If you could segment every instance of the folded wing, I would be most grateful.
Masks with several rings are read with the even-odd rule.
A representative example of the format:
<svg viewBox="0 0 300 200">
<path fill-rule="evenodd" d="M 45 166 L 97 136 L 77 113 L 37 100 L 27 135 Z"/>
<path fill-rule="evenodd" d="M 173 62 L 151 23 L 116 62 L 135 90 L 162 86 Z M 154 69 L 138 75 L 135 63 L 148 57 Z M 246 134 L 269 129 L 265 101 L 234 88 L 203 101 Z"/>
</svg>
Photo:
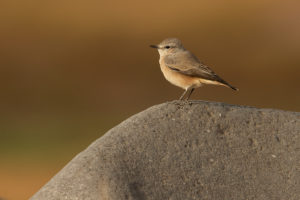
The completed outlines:
<svg viewBox="0 0 300 200">
<path fill-rule="evenodd" d="M 201 78 L 202 79 L 214 81 L 218 82 L 227 86 L 233 89 L 233 90 L 237 90 L 238 89 L 234 87 L 221 78 L 207 66 L 203 64 L 191 53 L 187 51 L 174 56 L 172 55 L 164 57 L 164 61 L 166 65 L 166 66 L 173 70 L 188 76 Z"/>
</svg>

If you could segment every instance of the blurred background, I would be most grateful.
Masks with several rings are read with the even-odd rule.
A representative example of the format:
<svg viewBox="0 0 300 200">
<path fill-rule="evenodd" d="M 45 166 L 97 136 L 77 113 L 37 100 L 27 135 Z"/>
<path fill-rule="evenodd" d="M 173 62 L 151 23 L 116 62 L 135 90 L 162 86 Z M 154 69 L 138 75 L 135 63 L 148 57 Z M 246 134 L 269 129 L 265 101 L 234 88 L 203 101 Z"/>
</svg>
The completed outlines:
<svg viewBox="0 0 300 200">
<path fill-rule="evenodd" d="M 9 200 L 16 199 L 27 199 L 41 187 L 78 153 L 111 128 L 132 115 L 154 105 L 179 98 L 183 91 L 167 82 L 159 69 L 157 50 L 149 48 L 149 44 L 157 44 L 167 37 L 179 37 L 184 45 L 223 78 L 240 89 L 239 93 L 223 87 L 213 86 L 205 86 L 193 92 L 192 99 L 215 101 L 266 108 L 300 111 L 300 24 L 300 1 L 253 0 L 239 1 L 226 0 L 222 1 L 185 1 L 169 0 L 163 1 L 115 0 L 107 1 L 97 0 L 73 1 L 1 0 L 0 6 L 0 198 Z"/>
</svg>

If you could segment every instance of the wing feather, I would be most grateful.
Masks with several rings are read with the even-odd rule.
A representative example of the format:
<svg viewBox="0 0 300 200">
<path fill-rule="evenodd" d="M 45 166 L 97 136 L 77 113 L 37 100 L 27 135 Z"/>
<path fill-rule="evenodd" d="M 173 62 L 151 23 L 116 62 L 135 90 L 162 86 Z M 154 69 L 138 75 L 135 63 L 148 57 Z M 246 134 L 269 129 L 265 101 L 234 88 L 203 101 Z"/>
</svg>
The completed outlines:
<svg viewBox="0 0 300 200">
<path fill-rule="evenodd" d="M 202 63 L 191 53 L 187 51 L 179 54 L 174 55 L 176 56 L 171 55 L 165 56 L 164 61 L 166 66 L 173 70 L 188 76 L 197 77 L 204 79 L 218 82 L 228 86 L 236 91 L 237 89 L 229 84 L 224 80 L 221 78 L 213 71 L 207 66 Z"/>
</svg>

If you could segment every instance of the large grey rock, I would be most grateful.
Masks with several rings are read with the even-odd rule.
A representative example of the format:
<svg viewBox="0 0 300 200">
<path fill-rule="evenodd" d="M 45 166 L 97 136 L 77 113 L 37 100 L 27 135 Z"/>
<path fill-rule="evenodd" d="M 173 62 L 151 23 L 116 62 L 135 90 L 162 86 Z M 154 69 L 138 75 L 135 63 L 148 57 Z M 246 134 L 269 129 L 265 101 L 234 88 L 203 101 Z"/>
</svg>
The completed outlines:
<svg viewBox="0 0 300 200">
<path fill-rule="evenodd" d="M 257 199 L 300 200 L 300 113 L 268 109 L 260 109 L 209 102 L 196 101 L 188 102 L 173 101 L 152 107 L 128 119 L 109 131 L 79 154 L 39 191 L 33 196 L 31 200 L 90 199 L 103 199 L 120 200 L 124 199 L 183 200 L 195 199 L 208 200 L 244 200 Z"/>
</svg>

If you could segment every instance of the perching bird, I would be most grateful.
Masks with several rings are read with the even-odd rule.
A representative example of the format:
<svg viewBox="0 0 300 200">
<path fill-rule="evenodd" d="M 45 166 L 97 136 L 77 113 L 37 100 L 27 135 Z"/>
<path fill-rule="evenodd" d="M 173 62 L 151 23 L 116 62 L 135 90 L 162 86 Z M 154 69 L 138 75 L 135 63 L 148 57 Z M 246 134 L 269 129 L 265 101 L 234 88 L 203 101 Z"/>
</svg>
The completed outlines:
<svg viewBox="0 0 300 200">
<path fill-rule="evenodd" d="M 209 84 L 220 85 L 228 87 L 234 90 L 239 90 L 232 86 L 221 78 L 215 73 L 207 66 L 202 63 L 190 52 L 184 48 L 180 40 L 176 38 L 167 38 L 157 45 L 149 45 L 153 48 L 157 48 L 160 55 L 159 64 L 160 62 L 160 67 L 166 79 L 171 83 L 175 85 L 184 89 L 184 93 L 181 95 L 180 100 L 182 100 L 188 91 L 187 101 L 188 100 L 195 88 L 199 87 L 203 84 Z"/>
</svg>

